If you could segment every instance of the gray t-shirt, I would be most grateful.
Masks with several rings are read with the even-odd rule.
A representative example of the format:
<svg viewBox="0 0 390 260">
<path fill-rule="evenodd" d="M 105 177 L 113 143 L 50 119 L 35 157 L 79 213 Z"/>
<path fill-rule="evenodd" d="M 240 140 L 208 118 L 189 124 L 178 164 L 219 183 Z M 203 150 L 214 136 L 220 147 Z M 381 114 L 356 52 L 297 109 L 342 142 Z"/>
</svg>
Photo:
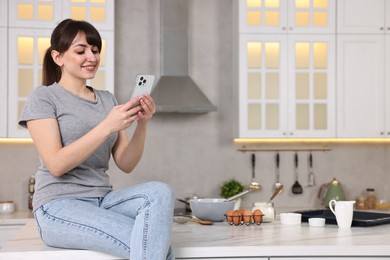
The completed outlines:
<svg viewBox="0 0 390 260">
<path fill-rule="evenodd" d="M 53 118 L 57 120 L 60 132 L 62 144 L 65 147 L 86 134 L 103 120 L 117 103 L 116 99 L 110 92 L 93 89 L 96 98 L 95 102 L 84 99 L 66 90 L 56 83 L 50 86 L 41 86 L 32 91 L 25 104 L 19 123 L 22 127 L 26 127 L 27 121 L 36 119 Z M 48 170 L 42 160 L 35 177 L 36 181 L 33 203 L 34 210 L 46 203 L 54 199 L 68 197 L 102 197 L 112 190 L 107 173 L 112 149 L 119 133 L 115 133 L 110 136 L 90 157 L 78 166 L 67 173 L 59 177 L 53 176 Z"/>
</svg>

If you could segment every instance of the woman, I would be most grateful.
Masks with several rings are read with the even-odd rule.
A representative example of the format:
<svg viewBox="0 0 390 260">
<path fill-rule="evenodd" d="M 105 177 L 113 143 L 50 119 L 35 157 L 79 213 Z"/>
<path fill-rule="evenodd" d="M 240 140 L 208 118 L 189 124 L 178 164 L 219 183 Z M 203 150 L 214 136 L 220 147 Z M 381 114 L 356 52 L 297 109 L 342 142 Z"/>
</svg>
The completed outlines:
<svg viewBox="0 0 390 260">
<path fill-rule="evenodd" d="M 106 91 L 100 91 L 86 85 L 87 80 L 94 77 L 99 65 L 101 46 L 101 38 L 97 30 L 87 22 L 68 19 L 61 22 L 54 30 L 51 37 L 51 45 L 45 55 L 43 65 L 43 86 L 37 88 L 30 94 L 23 111 L 19 125 L 28 128 L 42 163 L 36 173 L 36 184 L 33 204 L 34 212 L 42 240 L 48 245 L 56 247 L 87 249 L 101 251 L 124 258 L 139 259 L 174 259 L 170 246 L 173 206 L 173 192 L 165 183 L 153 182 L 138 185 L 113 192 L 107 172 L 111 154 L 118 168 L 127 173 L 131 173 L 140 160 L 143 152 L 148 123 L 155 111 L 155 103 L 149 95 L 134 98 L 122 105 L 118 105 L 113 95 Z M 138 125 L 129 141 L 125 131 L 136 121 Z M 137 106 L 130 108 L 138 102 Z"/>
</svg>

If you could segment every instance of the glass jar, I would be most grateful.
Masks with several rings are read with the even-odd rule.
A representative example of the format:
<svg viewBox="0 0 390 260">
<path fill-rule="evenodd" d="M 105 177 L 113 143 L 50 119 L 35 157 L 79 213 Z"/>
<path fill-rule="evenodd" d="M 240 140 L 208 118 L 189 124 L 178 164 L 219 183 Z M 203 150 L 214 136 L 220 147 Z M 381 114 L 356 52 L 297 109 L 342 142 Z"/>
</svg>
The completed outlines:
<svg viewBox="0 0 390 260">
<path fill-rule="evenodd" d="M 253 208 L 252 207 L 252 212 L 257 209 L 261 210 L 261 211 L 264 215 L 262 221 L 263 222 L 272 222 L 275 218 L 275 214 L 274 205 L 273 203 L 261 202 L 255 202 Z"/>
<path fill-rule="evenodd" d="M 376 207 L 377 197 L 375 193 L 375 189 L 371 188 L 367 188 L 366 190 L 367 196 L 366 201 L 367 201 L 366 205 L 367 203 L 367 208 L 370 209 L 375 209 Z"/>
</svg>

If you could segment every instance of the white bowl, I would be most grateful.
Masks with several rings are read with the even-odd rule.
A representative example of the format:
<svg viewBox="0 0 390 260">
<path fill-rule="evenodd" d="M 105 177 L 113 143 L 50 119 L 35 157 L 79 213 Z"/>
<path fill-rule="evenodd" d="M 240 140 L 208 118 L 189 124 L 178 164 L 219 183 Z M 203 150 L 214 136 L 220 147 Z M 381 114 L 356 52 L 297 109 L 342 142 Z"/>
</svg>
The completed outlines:
<svg viewBox="0 0 390 260">
<path fill-rule="evenodd" d="M 225 221 L 225 214 L 230 210 L 234 210 L 235 201 L 225 202 L 225 199 L 215 199 L 211 198 L 209 199 L 191 199 L 190 204 L 193 215 L 197 218 L 202 220 L 206 220 L 216 222 Z"/>
<path fill-rule="evenodd" d="M 15 203 L 14 205 L 13 201 L 0 201 L 0 214 L 10 214 L 14 212 L 15 210 Z"/>
<path fill-rule="evenodd" d="M 308 220 L 309 222 L 309 226 L 314 227 L 324 227 L 325 225 L 325 218 L 309 218 Z"/>
<path fill-rule="evenodd" d="M 281 213 L 280 216 L 281 223 L 285 225 L 297 225 L 301 224 L 301 219 L 302 215 L 298 213 Z"/>
</svg>

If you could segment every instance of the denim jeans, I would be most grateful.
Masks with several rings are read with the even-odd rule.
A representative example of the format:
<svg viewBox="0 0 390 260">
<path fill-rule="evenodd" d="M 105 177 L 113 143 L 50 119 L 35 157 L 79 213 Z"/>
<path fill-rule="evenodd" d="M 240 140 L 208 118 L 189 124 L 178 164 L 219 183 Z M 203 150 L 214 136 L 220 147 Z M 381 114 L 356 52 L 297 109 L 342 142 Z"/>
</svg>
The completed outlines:
<svg viewBox="0 0 390 260">
<path fill-rule="evenodd" d="M 94 250 L 103 252 L 127 259 L 138 260 L 146 260 L 175 259 L 170 246 L 174 197 L 171 188 L 166 184 L 159 182 L 149 182 L 109 193 L 103 198 L 64 198 L 51 201 L 43 205 L 35 211 L 35 215 L 41 237 L 46 244 L 53 247 Z"/>
</svg>

